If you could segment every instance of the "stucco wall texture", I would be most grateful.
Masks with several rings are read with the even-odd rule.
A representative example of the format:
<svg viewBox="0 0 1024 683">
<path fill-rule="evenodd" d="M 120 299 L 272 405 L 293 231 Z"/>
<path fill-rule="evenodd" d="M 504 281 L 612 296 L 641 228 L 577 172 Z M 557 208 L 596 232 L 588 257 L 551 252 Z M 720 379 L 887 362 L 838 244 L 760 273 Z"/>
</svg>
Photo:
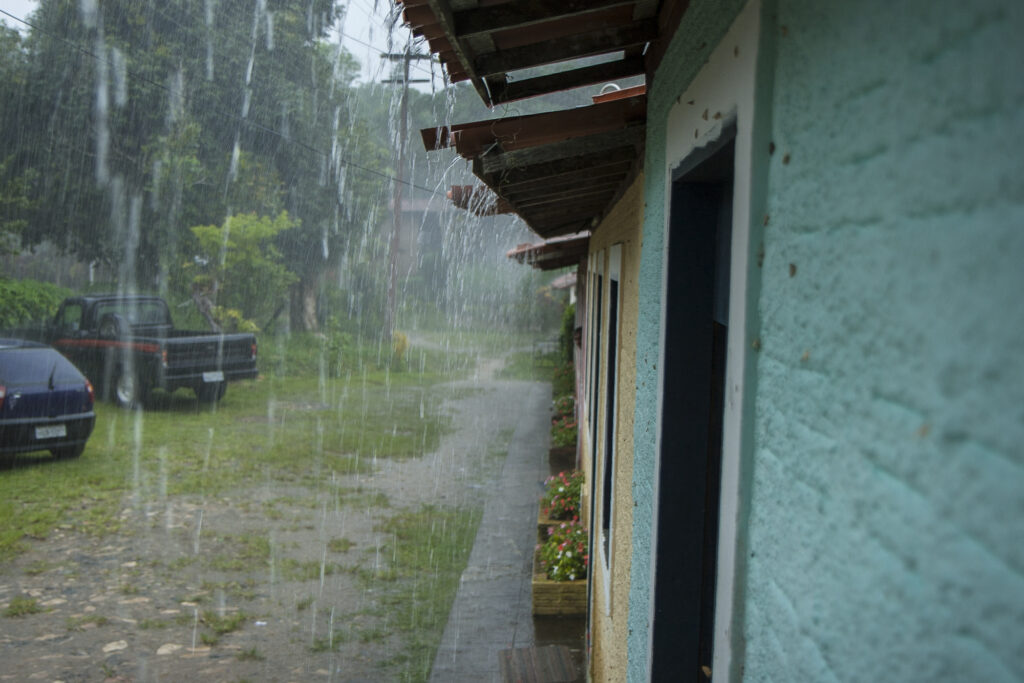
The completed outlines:
<svg viewBox="0 0 1024 683">
<path fill-rule="evenodd" d="M 750 509 L 746 668 L 750 680 L 1024 680 L 1024 325 L 1024 77 L 1024 5 L 1018 2 L 821 3 L 777 2 L 772 124 L 775 151 L 770 162 L 756 406 L 754 484 Z"/>
<path fill-rule="evenodd" d="M 633 408 L 635 401 L 635 340 L 637 297 L 637 274 L 639 267 L 641 226 L 643 214 L 643 178 L 642 173 L 633 183 L 610 214 L 594 231 L 590 240 L 591 253 L 606 250 L 614 244 L 621 244 L 619 352 L 617 387 L 617 417 L 614 497 L 611 572 L 609 588 L 610 605 L 604 590 L 605 575 L 597 552 L 590 551 L 594 580 L 590 672 L 592 681 L 622 681 L 625 674 L 627 625 L 631 551 L 632 499 L 628 483 L 632 478 L 633 460 L 632 454 Z M 584 455 L 584 463 L 590 463 L 589 449 Z M 606 377 L 603 368 L 600 377 Z M 587 477 L 596 476 L 588 472 Z"/>
<path fill-rule="evenodd" d="M 768 188 L 759 314 L 752 485 L 742 581 L 744 650 L 735 670 L 746 680 L 1024 681 L 1024 270 L 1024 40 L 1024 4 L 1013 0 L 982 2 L 833 2 L 780 0 L 765 2 L 762 30 L 771 88 L 769 112 L 774 150 L 766 169 Z M 640 292 L 634 494 L 641 506 L 652 482 L 658 340 L 663 218 L 650 215 L 663 201 L 656 124 L 649 127 L 647 214 Z M 700 66 L 699 40 L 686 31 L 714 30 L 735 12 L 699 13 L 707 5 L 695 1 L 669 56 L 682 61 L 658 71 L 650 110 L 652 125 Z M 630 679 L 643 678 L 647 587 L 633 583 L 630 623 L 644 634 L 630 639 Z M 634 526 L 634 576 L 649 553 L 650 530 L 639 520 Z"/>
</svg>

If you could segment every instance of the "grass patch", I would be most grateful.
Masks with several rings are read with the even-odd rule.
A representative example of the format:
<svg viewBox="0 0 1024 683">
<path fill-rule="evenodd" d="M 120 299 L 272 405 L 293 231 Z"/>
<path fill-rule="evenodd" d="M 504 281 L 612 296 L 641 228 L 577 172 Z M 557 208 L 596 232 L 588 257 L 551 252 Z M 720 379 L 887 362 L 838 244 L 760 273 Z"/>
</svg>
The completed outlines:
<svg viewBox="0 0 1024 683">
<path fill-rule="evenodd" d="M 255 534 L 221 535 L 214 540 L 214 544 L 221 552 L 211 557 L 209 561 L 209 567 L 222 571 L 242 571 L 255 568 L 262 568 L 270 556 L 271 550 L 269 537 Z"/>
<path fill-rule="evenodd" d="M 44 573 L 50 569 L 52 565 L 47 561 L 42 559 L 33 562 L 24 568 L 25 575 L 35 576 Z"/>
<path fill-rule="evenodd" d="M 138 622 L 138 628 L 142 630 L 155 630 L 170 627 L 173 623 L 172 621 L 164 619 L 155 619 L 149 618 L 147 619 L 143 619 Z"/>
<path fill-rule="evenodd" d="M 257 584 L 255 578 L 249 577 L 241 581 L 224 581 L 218 582 L 204 581 L 201 586 L 204 591 L 213 592 L 220 591 L 235 598 L 246 600 L 252 600 L 256 598 L 257 592 Z"/>
<path fill-rule="evenodd" d="M 254 646 L 243 650 L 238 653 L 237 658 L 240 661 L 261 661 L 265 660 L 265 656 Z"/>
<path fill-rule="evenodd" d="M 542 354 L 529 351 L 511 353 L 506 359 L 504 366 L 496 375 L 501 378 L 510 379 L 540 381 L 551 381 L 553 373 L 559 361 L 559 355 L 555 353 Z"/>
<path fill-rule="evenodd" d="M 393 543 L 386 553 L 392 560 L 389 570 L 395 580 L 382 582 L 378 573 L 359 572 L 361 581 L 385 592 L 382 599 L 387 608 L 389 627 L 403 635 L 402 681 L 428 681 L 434 657 L 445 627 L 461 574 L 466 567 L 482 514 L 482 507 L 458 508 L 423 506 L 420 510 L 398 514 L 382 524 L 380 530 L 391 535 Z"/>
<path fill-rule="evenodd" d="M 207 645 L 216 645 L 220 640 L 222 636 L 231 633 L 240 629 L 248 617 L 245 613 L 241 612 L 221 616 L 213 612 L 205 611 L 200 617 L 200 621 L 208 630 L 200 634 L 200 640 Z"/>
<path fill-rule="evenodd" d="M 321 573 L 325 576 L 330 576 L 341 572 L 345 569 L 337 563 L 324 563 L 319 560 L 301 561 L 291 558 L 284 558 L 280 561 L 282 577 L 288 580 L 303 581 L 320 579 Z"/>
<path fill-rule="evenodd" d="M 79 631 L 84 630 L 91 625 L 97 627 L 105 625 L 109 623 L 109 619 L 105 616 L 93 614 L 74 617 L 70 617 L 66 619 L 66 626 L 68 631 Z"/>
<path fill-rule="evenodd" d="M 332 538 L 327 543 L 327 548 L 330 552 L 339 553 L 344 553 L 349 551 L 354 546 L 354 542 L 347 538 L 342 537 L 340 538 Z"/>
<path fill-rule="evenodd" d="M 45 611 L 35 598 L 24 596 L 14 596 L 4 611 L 4 616 L 11 618 L 25 616 L 40 613 Z"/>
<path fill-rule="evenodd" d="M 440 384 L 465 374 L 472 362 L 472 355 L 422 351 L 416 357 L 415 368 L 398 371 L 363 362 L 341 365 L 338 372 L 321 377 L 302 364 L 292 367 L 308 374 L 269 373 L 262 379 L 231 384 L 224 399 L 214 408 L 200 406 L 190 391 L 162 394 L 142 412 L 127 412 L 106 403 L 96 403 L 97 425 L 82 457 L 66 461 L 24 456 L 5 463 L 0 471 L 0 519 L 6 520 L 0 535 L 0 565 L 26 550 L 34 539 L 46 539 L 58 525 L 69 532 L 103 535 L 121 530 L 124 504 L 180 495 L 221 495 L 228 491 L 273 482 L 321 483 L 328 476 L 371 472 L 375 459 L 413 457 L 437 449 L 441 436 L 450 429 L 451 417 L 439 410 L 449 389 Z M 352 497 L 352 504 L 388 505 L 386 497 L 376 496 L 365 502 Z"/>
</svg>

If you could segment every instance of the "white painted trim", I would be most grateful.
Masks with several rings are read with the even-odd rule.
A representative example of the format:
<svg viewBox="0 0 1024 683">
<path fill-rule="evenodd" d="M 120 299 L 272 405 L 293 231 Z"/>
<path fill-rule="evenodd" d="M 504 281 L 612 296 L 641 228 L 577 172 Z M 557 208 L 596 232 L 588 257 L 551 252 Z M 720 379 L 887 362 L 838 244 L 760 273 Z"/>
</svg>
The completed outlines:
<svg viewBox="0 0 1024 683">
<path fill-rule="evenodd" d="M 751 265 L 748 261 L 751 220 L 752 144 L 756 69 L 761 10 L 761 0 L 750 0 L 685 92 L 668 114 L 664 176 L 664 235 L 658 368 L 664 368 L 668 263 L 673 169 L 696 150 L 715 141 L 729 117 L 736 119 L 729 327 L 725 404 L 724 408 L 714 638 L 712 671 L 729 673 L 732 662 L 732 630 L 743 626 L 736 622 L 734 599 L 739 513 L 742 420 L 754 417 L 742 414 L 744 401 L 743 379 L 749 351 L 745 341 L 747 337 L 748 277 Z M 652 660 L 657 558 L 658 516 L 656 509 L 652 526 L 651 561 L 648 648 L 648 668 Z M 655 458 L 660 459 L 664 381 L 660 374 L 657 395 Z M 653 492 L 656 502 L 660 495 L 660 464 L 655 465 Z M 721 674 L 714 680 L 726 680 Z"/>
</svg>

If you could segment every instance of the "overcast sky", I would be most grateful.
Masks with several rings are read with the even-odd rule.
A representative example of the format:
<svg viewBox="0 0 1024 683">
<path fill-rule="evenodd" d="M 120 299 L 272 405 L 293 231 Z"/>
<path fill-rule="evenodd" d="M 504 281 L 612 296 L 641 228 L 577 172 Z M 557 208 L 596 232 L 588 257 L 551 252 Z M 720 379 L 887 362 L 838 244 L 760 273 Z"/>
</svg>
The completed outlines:
<svg viewBox="0 0 1024 683">
<path fill-rule="evenodd" d="M 362 65 L 361 82 L 377 81 L 388 76 L 384 62 L 379 55 L 388 50 L 388 33 L 386 19 L 386 10 L 393 5 L 392 0 L 349 0 L 348 9 L 342 29 L 342 43 Z M 0 10 L 26 20 L 37 5 L 37 0 L 0 0 Z M 425 62 L 414 63 L 410 78 L 430 78 L 430 68 Z M 408 30 L 401 26 L 395 31 L 394 40 L 398 43 L 393 49 L 400 50 L 409 36 Z M 0 12 L 0 21 L 24 31 L 27 26 Z M 438 79 L 435 83 L 435 87 L 441 88 L 439 67 L 435 66 L 434 71 Z M 429 91 L 429 83 L 417 87 Z"/>
</svg>

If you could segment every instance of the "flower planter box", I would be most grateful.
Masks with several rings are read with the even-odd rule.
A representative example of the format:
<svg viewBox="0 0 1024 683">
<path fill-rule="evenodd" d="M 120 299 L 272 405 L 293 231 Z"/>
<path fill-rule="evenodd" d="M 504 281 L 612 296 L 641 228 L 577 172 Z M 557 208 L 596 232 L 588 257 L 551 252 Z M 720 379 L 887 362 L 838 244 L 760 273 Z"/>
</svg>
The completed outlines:
<svg viewBox="0 0 1024 683">
<path fill-rule="evenodd" d="M 576 445 L 568 445 L 570 446 L 553 447 L 549 449 L 549 470 L 551 475 L 554 475 L 561 471 L 575 468 L 577 449 Z"/>
<path fill-rule="evenodd" d="M 560 582 L 549 580 L 539 566 L 539 560 L 535 555 L 532 583 L 532 610 L 534 615 L 577 616 L 586 615 L 587 601 L 587 579 Z"/>
<path fill-rule="evenodd" d="M 565 520 L 557 520 L 546 516 L 544 512 L 544 508 L 542 504 L 538 510 L 538 528 L 539 542 L 543 542 L 547 535 L 546 533 L 547 527 L 556 525 Z"/>
</svg>

